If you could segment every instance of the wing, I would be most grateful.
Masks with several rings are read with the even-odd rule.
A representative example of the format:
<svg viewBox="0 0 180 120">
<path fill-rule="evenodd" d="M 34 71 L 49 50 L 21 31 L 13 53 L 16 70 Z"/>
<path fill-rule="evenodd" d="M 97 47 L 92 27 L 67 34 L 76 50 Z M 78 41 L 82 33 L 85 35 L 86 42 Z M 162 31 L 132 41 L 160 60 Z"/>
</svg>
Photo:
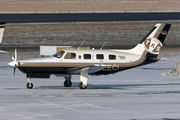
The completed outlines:
<svg viewBox="0 0 180 120">
<path fill-rule="evenodd" d="M 85 68 L 88 68 L 88 74 L 96 73 L 96 72 L 100 71 L 105 68 L 109 67 L 111 65 L 104 65 L 100 64 L 102 65 L 97 64 L 93 65 L 84 67 L 79 67 L 67 69 L 67 73 L 72 74 L 80 74 L 81 70 Z"/>
</svg>

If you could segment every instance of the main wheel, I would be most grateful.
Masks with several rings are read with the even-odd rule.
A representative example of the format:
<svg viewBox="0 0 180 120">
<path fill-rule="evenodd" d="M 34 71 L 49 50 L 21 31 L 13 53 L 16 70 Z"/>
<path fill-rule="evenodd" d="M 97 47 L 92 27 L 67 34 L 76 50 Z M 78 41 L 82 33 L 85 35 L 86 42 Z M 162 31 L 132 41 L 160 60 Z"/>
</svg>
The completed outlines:
<svg viewBox="0 0 180 120">
<path fill-rule="evenodd" d="M 26 86 L 28 89 L 32 89 L 33 88 L 33 84 L 28 82 Z"/>
<path fill-rule="evenodd" d="M 83 83 L 82 81 L 79 85 L 79 88 L 82 89 L 87 89 L 87 85 L 83 85 Z"/>
<path fill-rule="evenodd" d="M 64 86 L 67 87 L 71 87 L 72 86 L 72 82 L 69 80 L 65 80 L 64 82 Z"/>
</svg>

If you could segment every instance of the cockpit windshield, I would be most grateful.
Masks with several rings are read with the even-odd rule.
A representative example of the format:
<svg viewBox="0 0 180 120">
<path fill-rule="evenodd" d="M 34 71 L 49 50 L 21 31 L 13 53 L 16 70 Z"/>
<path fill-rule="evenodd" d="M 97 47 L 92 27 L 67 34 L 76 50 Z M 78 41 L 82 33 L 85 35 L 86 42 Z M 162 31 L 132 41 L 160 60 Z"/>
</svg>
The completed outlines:
<svg viewBox="0 0 180 120">
<path fill-rule="evenodd" d="M 53 55 L 53 56 L 57 58 L 61 58 L 65 52 L 63 51 L 61 51 L 57 53 Z"/>
</svg>

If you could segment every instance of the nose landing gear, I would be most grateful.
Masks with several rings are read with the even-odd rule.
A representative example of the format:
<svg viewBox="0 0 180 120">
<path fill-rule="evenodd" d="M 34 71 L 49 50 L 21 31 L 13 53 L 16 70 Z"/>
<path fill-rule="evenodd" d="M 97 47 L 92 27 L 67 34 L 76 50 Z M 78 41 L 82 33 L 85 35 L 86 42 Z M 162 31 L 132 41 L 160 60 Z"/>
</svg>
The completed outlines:
<svg viewBox="0 0 180 120">
<path fill-rule="evenodd" d="M 28 89 L 32 89 L 33 87 L 33 83 L 31 82 L 31 78 L 29 76 L 27 81 L 29 82 L 26 84 L 26 86 Z"/>
</svg>

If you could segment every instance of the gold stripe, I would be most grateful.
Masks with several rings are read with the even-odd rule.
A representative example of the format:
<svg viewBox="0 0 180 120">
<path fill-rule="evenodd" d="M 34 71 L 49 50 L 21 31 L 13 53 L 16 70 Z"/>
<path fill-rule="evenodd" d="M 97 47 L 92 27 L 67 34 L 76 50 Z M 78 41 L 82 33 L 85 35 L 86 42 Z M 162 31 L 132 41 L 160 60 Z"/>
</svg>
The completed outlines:
<svg viewBox="0 0 180 120">
<path fill-rule="evenodd" d="M 76 64 L 20 64 L 19 67 L 85 67 L 90 65 Z"/>
<path fill-rule="evenodd" d="M 166 24 L 163 24 L 161 28 L 158 30 L 156 35 L 155 38 L 158 38 L 164 28 Z"/>
</svg>

